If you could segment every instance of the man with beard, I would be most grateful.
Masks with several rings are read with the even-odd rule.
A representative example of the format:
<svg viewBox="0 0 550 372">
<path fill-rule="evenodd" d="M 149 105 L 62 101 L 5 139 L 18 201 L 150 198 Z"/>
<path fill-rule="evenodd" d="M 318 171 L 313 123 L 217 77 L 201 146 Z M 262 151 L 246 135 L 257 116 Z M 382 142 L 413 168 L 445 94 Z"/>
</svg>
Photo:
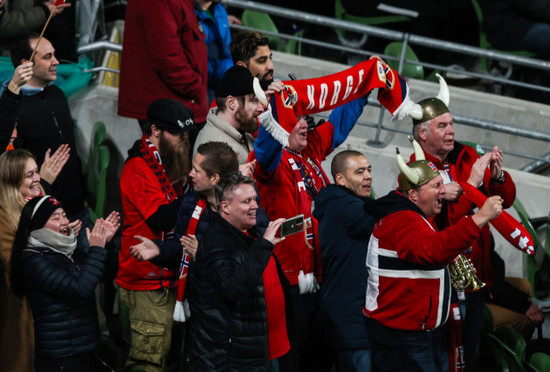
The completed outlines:
<svg viewBox="0 0 550 372">
<path fill-rule="evenodd" d="M 258 129 L 257 116 L 263 112 L 263 108 L 254 93 L 253 82 L 254 78 L 249 70 L 244 67 L 236 65 L 230 68 L 224 75 L 215 92 L 217 107 L 211 108 L 207 117 L 207 123 L 197 136 L 193 153 L 197 154 L 197 148 L 202 144 L 213 140 L 225 142 L 237 153 L 239 164 L 246 164 L 249 153 L 253 148 L 255 138 L 251 135 Z"/>
<path fill-rule="evenodd" d="M 181 103 L 172 99 L 160 99 L 153 102 L 147 110 L 147 120 L 142 138 L 128 151 L 129 157 L 122 171 L 120 185 L 124 220 L 122 242 L 119 258 L 119 268 L 116 281 L 120 288 L 121 299 L 128 309 L 132 332 L 131 346 L 126 365 L 138 365 L 148 371 L 162 371 L 171 342 L 172 318 L 176 297 L 174 286 L 177 276 L 174 270 L 160 268 L 146 261 L 140 262 L 130 255 L 129 247 L 140 242 L 134 238 L 136 234 L 150 239 L 170 240 L 172 237 L 178 209 L 181 203 L 182 188 L 171 185 L 176 181 L 181 186 L 181 181 L 189 171 L 189 165 L 185 163 L 189 150 L 188 131 L 194 128 L 194 116 L 192 111 Z"/>
<path fill-rule="evenodd" d="M 241 31 L 235 35 L 230 46 L 234 64 L 245 67 L 250 71 L 253 76 L 258 77 L 261 87 L 265 90 L 267 95 L 274 92 L 268 89 L 273 80 L 274 66 L 272 60 L 272 53 L 270 49 L 268 39 L 261 33 L 257 31 Z"/>
</svg>

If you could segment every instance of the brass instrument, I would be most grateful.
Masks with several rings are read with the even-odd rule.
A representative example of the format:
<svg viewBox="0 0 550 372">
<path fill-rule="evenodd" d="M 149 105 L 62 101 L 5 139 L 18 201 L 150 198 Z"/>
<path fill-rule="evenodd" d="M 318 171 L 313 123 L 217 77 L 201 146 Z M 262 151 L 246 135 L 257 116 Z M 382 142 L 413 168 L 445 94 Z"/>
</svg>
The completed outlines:
<svg viewBox="0 0 550 372">
<path fill-rule="evenodd" d="M 476 291 L 482 289 L 486 284 L 477 277 L 475 268 L 472 264 L 470 259 L 466 258 L 463 254 L 459 254 L 448 266 L 451 279 L 451 283 L 456 290 L 462 292 L 471 287 L 471 291 Z"/>
</svg>

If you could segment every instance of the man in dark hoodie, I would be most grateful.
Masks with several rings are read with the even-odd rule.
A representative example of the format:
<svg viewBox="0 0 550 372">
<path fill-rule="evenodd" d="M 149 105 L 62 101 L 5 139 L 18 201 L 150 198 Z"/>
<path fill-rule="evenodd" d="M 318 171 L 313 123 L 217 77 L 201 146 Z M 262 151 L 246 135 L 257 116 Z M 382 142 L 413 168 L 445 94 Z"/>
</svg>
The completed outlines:
<svg viewBox="0 0 550 372">
<path fill-rule="evenodd" d="M 357 151 L 347 150 L 339 153 L 332 159 L 331 172 L 335 183 L 321 189 L 314 199 L 315 208 L 313 214 L 318 220 L 324 283 L 321 290 L 321 309 L 330 326 L 330 337 L 333 347 L 337 352 L 338 371 L 370 371 L 371 363 L 371 350 L 364 323 L 364 316 L 361 311 L 364 304 L 368 273 L 365 264 L 368 243 L 375 220 L 364 210 L 365 202 L 370 201 L 372 179 L 371 166 L 365 156 Z"/>
<path fill-rule="evenodd" d="M 427 221 L 441 212 L 445 191 L 441 175 L 435 170 L 435 166 L 424 158 L 421 148 L 415 143 L 417 160 L 407 165 L 398 153 L 398 162 L 400 170 L 398 190 L 369 204 L 368 210 L 376 221 L 369 243 L 367 257 L 367 267 L 369 272 L 364 313 L 367 317 L 367 333 L 372 344 L 375 365 L 381 371 L 421 370 L 426 371 L 447 371 L 448 363 L 446 322 L 449 312 L 451 286 L 447 266 L 458 254 L 463 253 L 480 234 L 483 226 L 502 213 L 502 199 L 499 195 L 490 197 L 475 215 L 463 218 L 454 225 L 439 232 Z"/>
</svg>

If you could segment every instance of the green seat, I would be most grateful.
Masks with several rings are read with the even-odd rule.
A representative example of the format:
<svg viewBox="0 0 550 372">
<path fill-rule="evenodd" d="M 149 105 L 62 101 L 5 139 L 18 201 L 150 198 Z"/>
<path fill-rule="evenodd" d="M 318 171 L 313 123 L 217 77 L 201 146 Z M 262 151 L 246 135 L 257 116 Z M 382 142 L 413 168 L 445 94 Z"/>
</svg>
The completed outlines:
<svg viewBox="0 0 550 372">
<path fill-rule="evenodd" d="M 301 41 L 299 41 L 290 39 L 285 42 L 285 43 L 282 49 L 283 52 L 290 54 L 298 55 L 298 56 L 302 55 L 302 45 Z M 301 30 L 297 32 L 293 35 L 293 36 L 301 38 L 303 37 L 303 31 Z"/>
<path fill-rule="evenodd" d="M 480 144 L 474 142 L 468 141 L 460 141 L 460 143 L 473 147 L 476 150 L 477 154 L 481 156 L 481 155 L 485 154 L 485 151 Z"/>
<path fill-rule="evenodd" d="M 508 372 L 510 371 L 501 350 L 497 345 L 497 341 L 494 340 L 494 335 L 490 334 L 486 334 L 482 336 L 479 346 L 479 356 L 476 361 L 474 369 L 475 372 L 486 372 L 491 371 Z"/>
<path fill-rule="evenodd" d="M 525 353 L 526 343 L 525 339 L 516 331 L 509 327 L 500 327 L 494 330 L 494 335 L 502 342 L 511 350 L 513 351 L 516 361 L 521 365 L 523 362 Z"/>
<path fill-rule="evenodd" d="M 371 17 L 356 16 L 348 13 L 341 3 L 341 0 L 335 0 L 335 18 L 338 19 L 365 25 L 369 25 L 373 26 L 393 23 L 410 22 L 411 18 L 400 15 L 394 15 Z M 335 32 L 343 45 L 353 48 L 360 48 L 366 41 L 368 35 L 363 34 L 360 40 L 354 41 L 346 39 L 346 31 L 341 29 L 334 29 Z"/>
<path fill-rule="evenodd" d="M 525 368 L 520 358 L 518 361 L 518 357 L 515 352 L 502 341 L 494 334 L 488 334 L 487 338 L 498 350 L 501 359 L 506 367 L 505 371 L 506 370 L 512 372 L 524 372 Z"/>
<path fill-rule="evenodd" d="M 242 15 L 242 19 L 243 25 L 248 27 L 266 31 L 278 34 L 278 30 L 276 26 L 270 16 L 266 13 L 245 9 Z M 280 40 L 278 36 L 265 35 L 268 38 L 271 49 L 277 50 L 279 45 Z"/>
<path fill-rule="evenodd" d="M 424 71 L 422 66 L 416 64 L 406 63 L 406 61 L 420 62 L 417 56 L 410 45 L 407 45 L 405 52 L 405 59 L 401 75 L 405 77 L 417 79 L 424 79 Z M 386 47 L 384 51 L 384 55 L 397 58 L 397 60 L 392 60 L 388 59 L 388 63 L 393 69 L 398 70 L 399 64 L 399 60 L 402 52 L 403 46 L 403 42 L 390 42 Z"/>
<path fill-rule="evenodd" d="M 529 361 L 530 365 L 540 372 L 543 372 L 550 371 L 550 355 L 541 352 L 537 352 L 532 355 Z"/>
<path fill-rule="evenodd" d="M 88 178 L 89 204 L 90 218 L 92 223 L 103 216 L 106 197 L 106 185 L 107 171 L 110 161 L 110 154 L 109 150 L 103 143 L 105 139 L 106 133 L 105 125 L 101 122 L 97 122 L 94 127 L 92 138 L 92 143 L 90 147 L 90 153 L 88 161 Z"/>
<path fill-rule="evenodd" d="M 478 20 L 479 32 L 479 47 L 484 49 L 491 50 L 499 51 L 491 45 L 487 39 L 486 34 L 484 30 L 483 23 L 483 14 L 480 6 L 479 5 L 478 0 L 471 0 L 474 9 Z M 488 72 L 491 66 L 491 60 L 487 58 L 483 57 L 480 59 L 482 69 Z M 503 52 L 514 54 L 519 56 L 528 57 L 533 57 L 536 55 L 530 52 L 524 51 L 505 51 Z"/>
</svg>

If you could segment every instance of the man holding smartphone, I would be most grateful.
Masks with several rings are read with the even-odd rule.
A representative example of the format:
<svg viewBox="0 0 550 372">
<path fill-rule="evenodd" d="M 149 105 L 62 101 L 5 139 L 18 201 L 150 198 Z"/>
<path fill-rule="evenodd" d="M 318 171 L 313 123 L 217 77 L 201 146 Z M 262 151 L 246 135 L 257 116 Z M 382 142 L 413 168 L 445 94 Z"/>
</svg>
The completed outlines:
<svg viewBox="0 0 550 372">
<path fill-rule="evenodd" d="M 365 212 L 364 205 L 370 200 L 372 183 L 371 165 L 362 153 L 351 149 L 337 153 L 331 162 L 331 173 L 335 182 L 320 190 L 314 199 L 315 207 L 313 215 L 318 221 L 324 282 L 321 291 L 321 310 L 328 324 L 332 346 L 337 352 L 338 371 L 370 371 L 371 361 L 370 343 L 367 336 L 362 311 L 366 291 L 368 274 L 365 264 L 368 243 L 375 220 Z"/>
</svg>

